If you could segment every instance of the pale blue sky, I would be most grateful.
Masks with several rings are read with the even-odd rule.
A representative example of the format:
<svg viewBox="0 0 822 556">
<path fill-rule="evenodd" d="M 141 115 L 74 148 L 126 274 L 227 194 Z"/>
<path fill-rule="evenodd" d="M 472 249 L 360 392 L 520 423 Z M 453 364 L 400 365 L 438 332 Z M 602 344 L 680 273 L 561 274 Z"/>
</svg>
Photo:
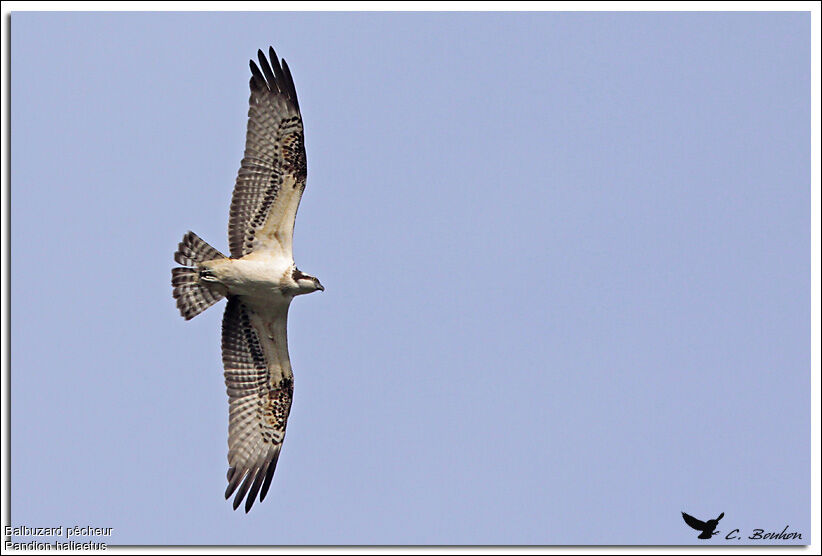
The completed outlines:
<svg viewBox="0 0 822 556">
<path fill-rule="evenodd" d="M 679 515 L 683 510 L 705 519 L 725 511 L 716 544 L 733 528 L 798 531 L 810 543 L 810 16 L 805 13 L 432 13 L 14 14 L 11 27 L 11 245 L 12 525 L 114 527 L 111 544 L 701 544 Z M 189 228 L 225 252 L 229 201 L 244 142 L 249 57 L 271 44 L 293 70 L 306 130 L 308 185 L 296 224 L 295 255 L 301 270 L 319 276 L 328 291 L 295 300 L 288 327 L 296 393 L 285 445 L 268 498 L 245 516 L 224 500 L 227 418 L 219 339 L 223 303 L 187 324 L 177 315 L 169 283 L 175 245 Z"/>
</svg>

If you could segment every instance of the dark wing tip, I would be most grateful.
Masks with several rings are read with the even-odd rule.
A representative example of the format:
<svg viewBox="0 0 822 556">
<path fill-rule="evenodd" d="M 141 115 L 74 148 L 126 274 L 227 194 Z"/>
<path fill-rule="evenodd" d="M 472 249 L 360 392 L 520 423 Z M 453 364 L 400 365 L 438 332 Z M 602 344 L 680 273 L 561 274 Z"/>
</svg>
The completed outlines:
<svg viewBox="0 0 822 556">
<path fill-rule="evenodd" d="M 250 59 L 250 67 L 252 74 L 250 85 L 251 90 L 266 89 L 273 93 L 281 93 L 293 103 L 295 109 L 299 112 L 299 105 L 293 80 L 290 70 L 284 59 L 280 62 L 273 47 L 269 45 L 268 59 L 262 50 L 258 48 L 257 55 L 259 65 Z"/>
<path fill-rule="evenodd" d="M 225 492 L 226 500 L 236 491 L 232 506 L 235 511 L 245 499 L 244 509 L 247 514 L 257 499 L 258 492 L 260 503 L 264 500 L 268 492 L 276 467 L 279 454 L 278 450 L 262 468 L 251 469 L 244 474 L 239 472 L 234 468 L 229 468 L 227 475 L 228 485 Z"/>
<path fill-rule="evenodd" d="M 253 60 L 249 60 L 249 64 L 252 75 L 250 82 L 250 89 L 255 90 L 267 89 L 265 78 L 259 68 Z"/>
<path fill-rule="evenodd" d="M 282 63 L 283 72 L 285 76 L 285 86 L 289 97 L 292 101 L 297 111 L 299 112 L 299 105 L 298 101 L 295 87 L 291 73 L 287 63 L 283 58 Z"/>
<path fill-rule="evenodd" d="M 270 64 L 262 50 L 258 50 L 258 57 L 259 63 L 266 80 L 269 91 L 276 93 L 280 91 L 279 84 Z"/>
<path fill-rule="evenodd" d="M 247 496 L 245 506 L 245 512 L 248 513 L 256 500 L 257 494 L 259 491 L 266 473 L 265 474 L 264 469 L 258 468 L 256 471 L 255 479 Z"/>
<path fill-rule="evenodd" d="M 254 470 L 250 470 L 245 474 L 245 479 L 242 483 L 238 490 L 233 502 L 233 509 L 235 510 L 238 508 L 252 484 L 255 474 Z"/>
<path fill-rule="evenodd" d="M 272 457 L 270 461 L 266 470 L 265 477 L 260 493 L 260 503 L 264 500 L 269 490 L 277 464 L 280 452 L 281 451 L 277 450 Z"/>
<path fill-rule="evenodd" d="M 225 498 L 228 499 L 238 487 L 240 483 L 242 477 L 242 473 L 237 472 L 236 468 L 232 467 L 233 468 L 229 468 L 227 475 L 228 484 L 225 491 Z"/>
</svg>

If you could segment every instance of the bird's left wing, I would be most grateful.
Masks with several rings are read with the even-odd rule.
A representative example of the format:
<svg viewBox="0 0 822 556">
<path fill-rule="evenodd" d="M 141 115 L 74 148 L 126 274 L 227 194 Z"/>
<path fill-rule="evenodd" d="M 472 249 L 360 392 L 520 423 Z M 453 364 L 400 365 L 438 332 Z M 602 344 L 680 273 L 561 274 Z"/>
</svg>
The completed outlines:
<svg viewBox="0 0 822 556">
<path fill-rule="evenodd" d="M 251 60 L 250 96 L 245 150 L 232 198 L 229 222 L 229 243 L 231 256 L 237 259 L 254 251 L 271 251 L 291 257 L 294 222 L 306 181 L 306 161 L 302 121 L 293 80 L 287 64 L 283 60 L 281 65 L 274 50 L 269 48 L 270 64 L 262 51 L 258 51 L 259 67 Z"/>
<path fill-rule="evenodd" d="M 293 377 L 288 354 L 286 331 L 288 301 L 265 313 L 258 313 L 237 298 L 230 297 L 225 311 L 222 328 L 222 347 L 226 386 L 230 405 L 228 451 L 229 470 L 227 476 L 228 484 L 225 494 L 226 499 L 237 490 L 233 505 L 235 510 L 246 496 L 245 511 L 249 512 L 258 493 L 262 502 L 268 492 L 283 442 L 293 394 Z"/>
<path fill-rule="evenodd" d="M 684 520 L 688 525 L 694 529 L 699 531 L 703 531 L 707 527 L 706 523 L 684 512 L 681 512 Z"/>
</svg>

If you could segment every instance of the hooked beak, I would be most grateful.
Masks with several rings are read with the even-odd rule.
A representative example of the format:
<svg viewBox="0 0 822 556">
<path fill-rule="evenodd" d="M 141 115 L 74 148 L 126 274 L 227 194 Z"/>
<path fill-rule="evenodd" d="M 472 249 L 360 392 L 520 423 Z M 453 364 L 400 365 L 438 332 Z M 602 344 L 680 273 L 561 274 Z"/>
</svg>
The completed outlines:
<svg viewBox="0 0 822 556">
<path fill-rule="evenodd" d="M 323 285 L 322 284 L 318 284 L 318 290 L 321 291 L 325 291 L 325 289 Z"/>
</svg>

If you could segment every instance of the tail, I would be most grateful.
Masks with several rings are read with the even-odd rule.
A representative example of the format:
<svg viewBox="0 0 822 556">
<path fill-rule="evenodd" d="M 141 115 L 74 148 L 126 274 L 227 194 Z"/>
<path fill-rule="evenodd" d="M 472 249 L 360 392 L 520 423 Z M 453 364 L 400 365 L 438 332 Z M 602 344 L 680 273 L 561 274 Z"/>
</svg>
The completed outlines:
<svg viewBox="0 0 822 556">
<path fill-rule="evenodd" d="M 186 320 L 190 320 L 223 298 L 223 294 L 200 282 L 200 272 L 199 263 L 226 257 L 192 232 L 190 230 L 183 238 L 178 247 L 178 251 L 174 255 L 175 262 L 186 266 L 172 268 L 172 276 L 173 296 L 177 301 L 177 306 L 181 314 Z"/>
</svg>

